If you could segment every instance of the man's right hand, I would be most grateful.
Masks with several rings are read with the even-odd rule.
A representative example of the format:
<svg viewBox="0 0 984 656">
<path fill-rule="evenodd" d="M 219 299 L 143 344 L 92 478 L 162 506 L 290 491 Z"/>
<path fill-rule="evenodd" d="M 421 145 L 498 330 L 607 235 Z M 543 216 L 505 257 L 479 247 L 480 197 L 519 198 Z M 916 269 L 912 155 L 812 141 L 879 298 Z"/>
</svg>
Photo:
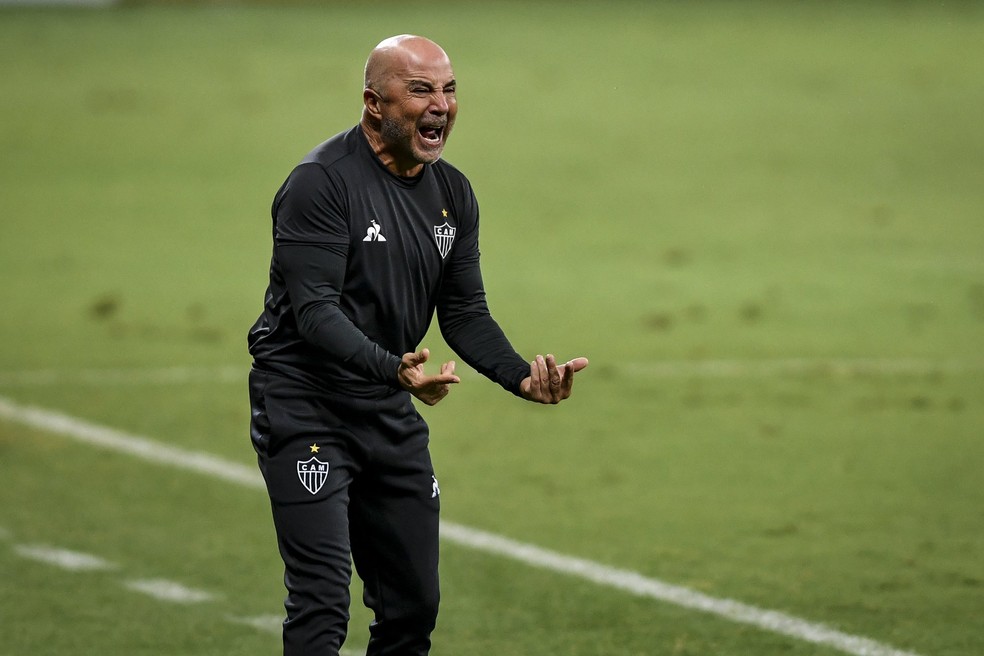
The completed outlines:
<svg viewBox="0 0 984 656">
<path fill-rule="evenodd" d="M 400 385 L 421 401 L 428 405 L 434 405 L 444 398 L 449 393 L 451 384 L 460 383 L 460 378 L 454 374 L 455 362 L 451 361 L 442 364 L 440 374 L 433 376 L 425 375 L 423 364 L 429 359 L 429 349 L 425 348 L 416 353 L 407 353 L 403 355 L 401 363 L 397 373 Z"/>
</svg>

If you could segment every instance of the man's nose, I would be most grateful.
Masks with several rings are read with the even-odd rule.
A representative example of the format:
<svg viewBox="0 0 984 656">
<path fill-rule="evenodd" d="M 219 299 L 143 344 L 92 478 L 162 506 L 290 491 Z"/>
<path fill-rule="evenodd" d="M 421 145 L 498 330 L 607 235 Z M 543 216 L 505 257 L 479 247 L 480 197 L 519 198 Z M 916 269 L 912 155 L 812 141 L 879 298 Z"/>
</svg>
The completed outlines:
<svg viewBox="0 0 984 656">
<path fill-rule="evenodd" d="M 448 113 L 449 109 L 449 104 L 447 96 L 444 92 L 439 90 L 432 94 L 432 101 L 430 109 L 433 113 L 442 114 Z"/>
</svg>

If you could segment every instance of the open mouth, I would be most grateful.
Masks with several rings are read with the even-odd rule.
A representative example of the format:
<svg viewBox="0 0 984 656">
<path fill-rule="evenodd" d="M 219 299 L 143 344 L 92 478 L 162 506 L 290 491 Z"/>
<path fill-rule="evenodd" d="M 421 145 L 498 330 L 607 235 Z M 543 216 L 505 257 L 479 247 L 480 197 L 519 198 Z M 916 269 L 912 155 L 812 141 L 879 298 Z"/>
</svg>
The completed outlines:
<svg viewBox="0 0 984 656">
<path fill-rule="evenodd" d="M 418 128 L 418 132 L 423 140 L 428 144 L 435 145 L 440 143 L 444 130 L 444 126 L 422 126 Z"/>
</svg>

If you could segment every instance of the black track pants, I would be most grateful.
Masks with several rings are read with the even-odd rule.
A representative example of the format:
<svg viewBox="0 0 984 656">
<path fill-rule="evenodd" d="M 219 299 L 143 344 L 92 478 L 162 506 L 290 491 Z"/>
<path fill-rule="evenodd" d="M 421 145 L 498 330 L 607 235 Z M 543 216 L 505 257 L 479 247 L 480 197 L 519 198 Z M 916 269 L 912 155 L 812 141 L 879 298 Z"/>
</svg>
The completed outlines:
<svg viewBox="0 0 984 656">
<path fill-rule="evenodd" d="M 345 639 L 349 614 L 350 555 L 364 584 L 364 602 L 374 613 L 367 656 L 418 656 L 427 655 L 439 605 L 438 564 L 439 493 L 428 450 L 428 428 L 405 394 L 399 393 L 381 402 L 335 401 L 283 376 L 253 370 L 250 375 L 251 436 L 269 492 L 280 552 L 285 565 L 286 617 L 283 631 L 285 656 L 336 656 Z"/>
</svg>

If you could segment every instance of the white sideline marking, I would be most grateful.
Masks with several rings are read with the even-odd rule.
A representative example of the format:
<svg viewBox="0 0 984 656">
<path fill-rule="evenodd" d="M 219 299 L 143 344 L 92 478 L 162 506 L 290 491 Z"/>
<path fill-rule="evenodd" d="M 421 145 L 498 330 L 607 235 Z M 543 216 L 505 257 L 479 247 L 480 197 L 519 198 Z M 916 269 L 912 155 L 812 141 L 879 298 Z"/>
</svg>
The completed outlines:
<svg viewBox="0 0 984 656">
<path fill-rule="evenodd" d="M 577 577 L 638 596 L 652 598 L 809 642 L 829 646 L 855 656 L 919 656 L 913 652 L 902 651 L 864 637 L 847 634 L 822 624 L 811 622 L 777 611 L 760 608 L 729 599 L 713 597 L 685 587 L 674 585 L 627 570 L 618 569 L 588 560 L 569 556 L 454 523 L 441 520 L 442 538 L 453 543 L 513 559 L 528 565 Z M 194 471 L 252 488 L 264 489 L 262 478 L 256 470 L 209 455 L 182 450 L 139 436 L 131 435 L 52 411 L 19 405 L 0 396 L 0 417 L 26 425 L 133 455 L 148 461 Z"/>
<path fill-rule="evenodd" d="M 70 437 L 87 443 L 125 453 L 149 461 L 194 471 L 216 478 L 253 487 L 265 487 L 257 469 L 228 461 L 203 453 L 190 452 L 142 437 L 91 423 L 56 412 L 15 404 L 0 396 L 0 416 L 31 427 Z"/>
<path fill-rule="evenodd" d="M 969 358 L 929 359 L 925 358 L 785 358 L 754 360 L 723 359 L 709 360 L 663 360 L 619 363 L 610 369 L 616 374 L 639 378 L 676 378 L 680 377 L 721 378 L 793 376 L 917 375 L 950 374 L 984 371 L 984 360 Z M 194 383 L 243 384 L 248 374 L 248 366 L 227 365 L 212 367 L 196 367 L 184 366 L 138 369 L 102 369 L 68 370 L 46 369 L 0 372 L 0 386 L 46 386 L 60 384 L 112 385 L 168 385 Z M 466 366 L 458 373 L 466 378 L 479 375 Z"/>
<path fill-rule="evenodd" d="M 95 571 L 118 570 L 119 566 L 95 555 L 52 547 L 47 545 L 14 545 L 13 550 L 20 556 L 71 571 Z M 122 584 L 128 589 L 146 594 L 158 600 L 174 603 L 189 604 L 200 603 L 212 600 L 215 596 L 207 592 L 189 588 L 181 584 L 166 580 L 157 579 L 153 580 L 134 580 L 126 581 Z M 230 622 L 248 626 L 264 632 L 278 634 L 282 631 L 283 617 L 278 615 L 268 615 L 253 617 L 243 617 L 228 615 L 224 618 Z M 340 656 L 364 656 L 364 652 L 343 649 Z M 0 538 L 10 537 L 9 532 L 0 526 Z"/>
<path fill-rule="evenodd" d="M 808 621 L 777 611 L 760 608 L 730 599 L 713 597 L 688 588 L 671 584 L 633 572 L 554 552 L 487 532 L 442 522 L 441 526 L 442 536 L 462 545 L 486 552 L 508 557 L 534 567 L 568 574 L 605 586 L 614 588 L 642 597 L 648 597 L 683 607 L 708 613 L 798 639 L 832 647 L 857 656 L 917 656 L 911 652 L 901 651 L 869 639 L 844 633 L 822 624 Z"/>
<path fill-rule="evenodd" d="M 190 588 L 178 583 L 162 579 L 148 579 L 144 580 L 132 580 L 124 582 L 124 586 L 128 589 L 145 594 L 159 600 L 183 604 L 189 604 L 200 603 L 212 600 L 215 596 L 210 593 Z"/>
<path fill-rule="evenodd" d="M 101 571 L 118 569 L 117 565 L 94 555 L 51 547 L 46 545 L 14 545 L 14 552 L 23 557 L 59 567 L 66 570 L 75 571 Z"/>
</svg>

